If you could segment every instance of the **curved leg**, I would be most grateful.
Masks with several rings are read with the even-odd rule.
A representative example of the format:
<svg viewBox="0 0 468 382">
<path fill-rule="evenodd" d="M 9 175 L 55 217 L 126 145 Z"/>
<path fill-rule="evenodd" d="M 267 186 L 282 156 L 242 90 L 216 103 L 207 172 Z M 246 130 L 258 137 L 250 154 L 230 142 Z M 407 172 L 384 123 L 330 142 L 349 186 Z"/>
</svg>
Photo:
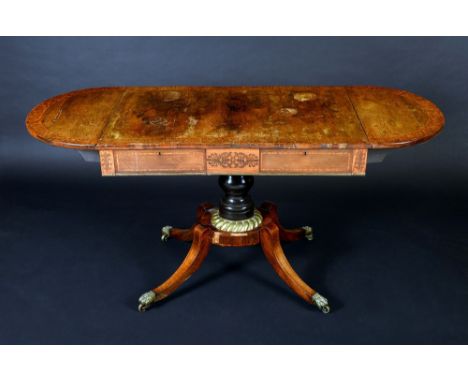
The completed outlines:
<svg viewBox="0 0 468 382">
<path fill-rule="evenodd" d="M 260 209 L 265 215 L 269 216 L 272 222 L 276 224 L 279 230 L 280 237 L 281 241 L 296 241 L 305 238 L 308 240 L 313 240 L 313 236 L 312 227 L 308 226 L 304 226 L 300 228 L 288 229 L 284 228 L 280 223 L 276 205 L 270 202 L 265 202 L 261 205 Z"/>
<path fill-rule="evenodd" d="M 260 233 L 260 240 L 263 251 L 267 259 L 280 277 L 293 291 L 308 303 L 313 303 L 324 313 L 328 313 L 330 310 L 327 299 L 319 294 L 304 282 L 294 270 L 287 259 L 280 244 L 280 232 L 279 227 L 275 224 L 271 223 L 262 227 Z"/>
<path fill-rule="evenodd" d="M 189 228 L 185 229 L 175 228 L 169 225 L 162 227 L 161 232 L 161 241 L 166 242 L 171 238 L 182 241 L 193 241 L 193 233 L 194 227 L 198 224 L 209 225 L 210 219 L 210 215 L 209 211 L 213 206 L 209 203 L 205 202 L 197 207 L 196 216 L 196 224 Z"/>
<path fill-rule="evenodd" d="M 171 226 L 164 226 L 161 230 L 161 241 L 166 242 L 170 239 L 168 238 L 173 238 L 177 240 L 186 241 L 192 241 L 193 239 L 193 234 L 194 226 L 191 226 L 193 227 L 187 229 L 183 229 L 175 228 Z"/>
<path fill-rule="evenodd" d="M 176 271 L 161 285 L 143 294 L 139 299 L 139 305 L 138 310 L 142 312 L 146 310 L 154 303 L 165 298 L 172 293 L 198 269 L 207 255 L 211 244 L 212 231 L 209 227 L 205 227 L 197 224 L 193 229 L 193 241 L 190 250 L 182 263 Z"/>
</svg>

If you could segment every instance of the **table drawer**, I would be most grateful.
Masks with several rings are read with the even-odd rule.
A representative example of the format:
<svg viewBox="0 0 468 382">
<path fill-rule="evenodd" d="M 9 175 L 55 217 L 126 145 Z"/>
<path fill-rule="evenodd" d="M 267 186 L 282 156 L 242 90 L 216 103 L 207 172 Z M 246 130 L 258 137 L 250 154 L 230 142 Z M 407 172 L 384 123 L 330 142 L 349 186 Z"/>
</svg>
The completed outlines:
<svg viewBox="0 0 468 382">
<path fill-rule="evenodd" d="M 179 149 L 175 150 L 169 149 L 163 149 L 159 150 L 101 150 L 100 153 L 102 175 L 123 175 L 182 174 L 204 174 L 206 171 L 205 158 L 205 150 L 187 149 Z"/>
<path fill-rule="evenodd" d="M 218 174 L 299 175 L 365 175 L 367 156 L 367 149 L 314 149 L 310 150 L 284 149 L 206 149 L 178 149 L 143 150 L 100 150 L 100 157 L 102 175 L 121 175 L 208 174 Z"/>
<path fill-rule="evenodd" d="M 282 174 L 286 175 L 291 174 L 346 175 L 365 175 L 367 156 L 367 149 L 318 149 L 316 150 L 261 150 L 260 172 L 266 174 Z"/>
</svg>

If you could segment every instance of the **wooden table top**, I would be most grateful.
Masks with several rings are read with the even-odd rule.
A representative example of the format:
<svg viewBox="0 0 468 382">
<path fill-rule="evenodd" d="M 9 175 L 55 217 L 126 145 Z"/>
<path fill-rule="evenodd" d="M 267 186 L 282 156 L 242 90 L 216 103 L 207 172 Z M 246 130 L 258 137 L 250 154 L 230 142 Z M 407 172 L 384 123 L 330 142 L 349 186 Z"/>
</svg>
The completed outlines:
<svg viewBox="0 0 468 382">
<path fill-rule="evenodd" d="M 28 130 L 35 138 L 50 144 L 69 148 L 98 150 L 111 149 L 210 148 L 295 148 L 299 149 L 350 148 L 396 148 L 418 143 L 429 139 L 439 132 L 444 123 L 443 114 L 435 105 L 426 99 L 406 91 L 380 87 L 362 86 L 333 87 L 322 86 L 318 87 L 121 87 L 84 89 L 53 97 L 36 106 L 28 115 L 26 123 Z"/>
</svg>

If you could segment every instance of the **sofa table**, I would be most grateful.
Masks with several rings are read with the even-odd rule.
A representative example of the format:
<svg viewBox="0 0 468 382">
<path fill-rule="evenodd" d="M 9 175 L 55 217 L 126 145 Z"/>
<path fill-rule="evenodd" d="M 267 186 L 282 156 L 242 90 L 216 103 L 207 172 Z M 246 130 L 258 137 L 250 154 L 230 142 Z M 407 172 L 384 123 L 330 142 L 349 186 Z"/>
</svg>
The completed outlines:
<svg viewBox="0 0 468 382">
<path fill-rule="evenodd" d="M 403 90 L 369 86 L 316 87 L 115 87 L 78 90 L 51 98 L 37 105 L 28 115 L 26 125 L 32 136 L 46 143 L 67 148 L 98 151 L 103 176 L 132 175 L 218 175 L 224 196 L 217 207 L 205 202 L 198 207 L 195 224 L 186 230 L 168 226 L 162 227 L 162 241 L 170 238 L 193 242 L 180 267 L 163 283 L 139 297 L 139 310 L 144 311 L 173 292 L 200 267 L 211 246 L 251 246 L 260 244 L 267 259 L 279 276 L 297 295 L 326 313 L 330 311 L 329 301 L 303 281 L 290 265 L 281 247 L 281 241 L 312 239 L 312 228 L 307 226 L 288 230 L 280 224 L 276 206 L 265 202 L 256 209 L 248 192 L 253 185 L 254 175 L 365 175 L 368 150 L 398 148 L 426 141 L 439 132 L 444 123 L 443 114 L 434 104 L 423 98 Z"/>
</svg>

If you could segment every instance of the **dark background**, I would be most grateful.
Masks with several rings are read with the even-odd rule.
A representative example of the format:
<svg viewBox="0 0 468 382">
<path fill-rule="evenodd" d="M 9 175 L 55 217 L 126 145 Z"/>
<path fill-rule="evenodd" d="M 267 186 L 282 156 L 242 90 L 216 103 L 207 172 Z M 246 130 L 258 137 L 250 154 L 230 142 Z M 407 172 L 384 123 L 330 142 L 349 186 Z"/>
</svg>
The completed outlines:
<svg viewBox="0 0 468 382">
<path fill-rule="evenodd" d="M 468 38 L 1 38 L 0 49 L 0 343 L 161 344 L 457 344 L 468 342 L 468 152 Z M 29 136 L 23 124 L 27 113 L 34 105 L 51 96 L 78 88 L 120 85 L 346 85 L 367 84 L 404 88 L 434 101 L 446 115 L 446 128 L 430 142 L 391 153 L 382 164 L 369 164 L 367 177 L 258 177 L 252 193 L 257 202 L 273 199 L 280 207 L 280 214 L 285 226 L 313 225 L 315 241 L 285 244 L 285 251 L 301 277 L 330 300 L 332 311 L 327 317 L 295 296 L 272 271 L 258 247 L 235 249 L 214 247 L 202 267 L 178 292 L 146 313 L 136 312 L 138 295 L 166 279 L 182 260 L 189 245 L 177 241 L 159 242 L 162 225 L 190 226 L 197 205 L 204 200 L 216 202 L 221 195 L 216 177 L 137 177 L 101 178 L 98 163 L 85 163 L 76 151 L 47 146 Z"/>
</svg>

